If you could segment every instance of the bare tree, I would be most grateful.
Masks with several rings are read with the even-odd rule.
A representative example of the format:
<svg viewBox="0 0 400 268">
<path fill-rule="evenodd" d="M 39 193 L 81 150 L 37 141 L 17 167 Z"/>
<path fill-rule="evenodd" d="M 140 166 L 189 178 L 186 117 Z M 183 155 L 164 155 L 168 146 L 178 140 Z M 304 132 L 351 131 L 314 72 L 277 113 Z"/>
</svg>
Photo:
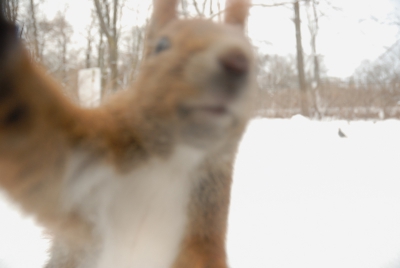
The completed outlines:
<svg viewBox="0 0 400 268">
<path fill-rule="evenodd" d="M 142 26 L 136 26 L 132 28 L 132 45 L 129 50 L 130 52 L 131 50 L 131 58 L 132 60 L 130 66 L 131 66 L 129 74 L 129 81 L 133 81 L 138 71 L 139 66 L 141 61 L 143 57 L 144 44 L 145 36 L 145 31 L 146 27 Z"/>
<path fill-rule="evenodd" d="M 319 60 L 317 52 L 316 43 L 317 36 L 319 31 L 319 17 L 317 12 L 317 8 L 318 2 L 315 0 L 308 0 L 306 3 L 307 7 L 308 27 L 311 38 L 310 43 L 312 53 L 313 69 L 313 81 L 314 85 L 313 88 L 318 88 L 320 85 L 320 67 Z"/>
<path fill-rule="evenodd" d="M 106 37 L 108 50 L 108 63 L 110 70 L 110 86 L 113 92 L 118 89 L 118 47 L 119 35 L 118 22 L 121 16 L 122 2 L 121 0 L 94 0 L 95 8 L 99 22 L 102 34 Z"/>
<path fill-rule="evenodd" d="M 100 28 L 98 33 L 99 35 L 99 41 L 97 47 L 97 65 L 100 69 L 101 73 L 101 80 L 102 94 L 104 94 L 104 88 L 107 80 L 106 78 L 107 74 L 105 60 L 105 54 L 106 47 L 104 41 L 104 35 L 102 30 Z"/>
<path fill-rule="evenodd" d="M 34 53 L 35 57 L 39 60 L 41 59 L 41 53 L 39 47 L 38 28 L 37 24 L 36 11 L 36 5 L 34 1 L 35 0 L 30 0 L 29 4 L 30 12 L 30 24 L 32 28 L 32 37 L 33 37 L 31 41 L 33 44 L 34 49 Z"/>
<path fill-rule="evenodd" d="M 354 84 L 360 89 L 371 89 L 377 91 L 395 91 L 399 92 L 400 88 L 400 40 L 393 45 L 383 54 L 378 58 L 372 62 L 368 61 L 365 61 L 358 67 L 353 76 Z"/>
<path fill-rule="evenodd" d="M 297 67 L 298 82 L 298 86 L 300 90 L 300 104 L 301 114 L 305 116 L 309 116 L 308 92 L 307 88 L 307 84 L 305 74 L 305 70 L 303 50 L 302 43 L 301 24 L 300 11 L 300 2 L 309 1 L 311 0 L 296 0 L 294 1 L 280 2 L 268 4 L 263 3 L 261 4 L 253 4 L 253 6 L 264 7 L 280 7 L 282 6 L 286 7 L 293 6 L 294 14 L 294 19 L 293 19 L 295 27 L 296 43 Z"/>
<path fill-rule="evenodd" d="M 300 12 L 299 1 L 295 1 L 293 4 L 295 17 L 294 16 L 294 21 L 296 33 L 296 37 L 297 59 L 297 67 L 299 84 L 300 92 L 300 105 L 302 115 L 309 116 L 308 106 L 307 87 L 305 76 L 304 65 L 304 61 L 302 44 L 301 29 L 301 25 Z"/>
<path fill-rule="evenodd" d="M 181 13 L 183 17 L 189 17 L 188 2 L 187 0 L 182 0 L 180 1 L 181 7 Z"/>
<path fill-rule="evenodd" d="M 320 60 L 317 49 L 317 39 L 319 32 L 319 23 L 320 17 L 325 16 L 328 9 L 329 10 L 336 11 L 340 11 L 341 9 L 337 7 L 332 5 L 330 1 L 326 0 L 319 1 L 315 0 L 305 0 L 307 14 L 308 24 L 308 28 L 311 38 L 310 42 L 312 61 L 313 65 L 312 78 L 314 86 L 312 87 L 318 89 L 321 84 L 321 67 Z M 324 5 L 323 9 L 319 6 Z"/>
<path fill-rule="evenodd" d="M 212 18 L 217 17 L 218 20 L 221 20 L 221 15 L 222 13 L 220 0 L 181 0 L 181 4 L 182 12 L 185 17 L 187 17 L 191 15 L 193 16 Z M 190 13 L 195 13 L 193 14 Z"/>
<path fill-rule="evenodd" d="M 267 91 L 294 90 L 298 88 L 298 80 L 296 66 L 296 60 L 294 56 L 266 55 L 259 55 L 258 59 L 259 63 L 259 68 L 258 81 L 260 86 L 262 90 Z"/>
<path fill-rule="evenodd" d="M 70 42 L 71 36 L 73 32 L 72 26 L 68 23 L 65 17 L 65 11 L 63 12 L 58 12 L 56 16 L 50 23 L 52 27 L 51 35 L 50 36 L 52 40 L 55 44 L 56 50 L 56 54 L 58 57 L 56 68 L 59 74 L 59 78 L 65 86 L 68 81 L 67 76 L 67 72 L 69 68 L 67 60 L 68 52 L 68 46 Z"/>
<path fill-rule="evenodd" d="M 38 12 L 40 10 L 40 6 L 41 1 L 37 0 L 30 0 L 26 2 L 26 12 L 21 15 L 21 19 L 23 26 L 22 36 L 25 41 L 30 52 L 36 61 L 43 63 L 43 55 L 46 49 L 46 42 L 50 41 L 49 34 L 53 30 L 49 20 L 44 16 Z"/>
<path fill-rule="evenodd" d="M 320 100 L 321 100 L 320 96 L 320 92 L 319 92 L 321 84 L 320 77 L 320 63 L 319 56 L 317 52 L 317 37 L 319 30 L 319 16 L 317 10 L 317 5 L 320 3 L 315 0 L 308 0 L 304 3 L 306 3 L 306 7 L 308 24 L 308 28 L 310 36 L 311 58 L 312 63 L 311 82 L 311 98 L 314 109 L 319 118 L 322 116 L 320 107 L 321 105 Z"/>
<path fill-rule="evenodd" d="M 95 41 L 95 32 L 94 34 L 96 24 L 95 19 L 96 21 L 96 15 L 93 11 L 92 14 L 92 19 L 90 25 L 88 25 L 86 35 L 87 45 L 85 53 L 85 67 L 87 68 L 91 68 L 92 66 L 92 48 L 93 44 Z"/>
</svg>

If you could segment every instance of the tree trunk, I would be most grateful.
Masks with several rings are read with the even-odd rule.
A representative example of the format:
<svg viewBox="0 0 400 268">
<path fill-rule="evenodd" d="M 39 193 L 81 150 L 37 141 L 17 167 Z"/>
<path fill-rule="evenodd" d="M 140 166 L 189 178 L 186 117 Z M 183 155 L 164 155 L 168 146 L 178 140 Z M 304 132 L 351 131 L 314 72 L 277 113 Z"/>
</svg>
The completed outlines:
<svg viewBox="0 0 400 268">
<path fill-rule="evenodd" d="M 31 21 L 33 29 L 33 37 L 34 49 L 35 57 L 40 60 L 41 58 L 40 52 L 39 49 L 39 42 L 38 37 L 37 22 L 36 17 L 34 0 L 30 0 L 30 5 Z"/>
<path fill-rule="evenodd" d="M 316 47 L 316 40 L 319 28 L 319 23 L 317 11 L 316 7 L 317 3 L 313 0 L 312 1 L 312 5 L 314 21 L 314 28 L 312 33 L 311 46 L 313 55 L 314 69 L 314 79 L 316 84 L 316 88 L 318 89 L 320 85 L 320 71 L 319 60 Z"/>
<path fill-rule="evenodd" d="M 320 84 L 320 72 L 319 61 L 316 48 L 316 36 L 313 36 L 311 40 L 311 45 L 313 57 L 314 72 L 314 78 L 315 84 L 316 82 L 315 88 L 319 88 Z"/>
<path fill-rule="evenodd" d="M 295 17 L 294 20 L 296 32 L 296 36 L 297 58 L 297 64 L 298 76 L 300 92 L 300 102 L 301 114 L 304 116 L 309 116 L 308 105 L 307 91 L 307 87 L 305 77 L 304 65 L 303 52 L 302 44 L 301 29 L 300 10 L 298 0 L 294 4 Z"/>
<path fill-rule="evenodd" d="M 67 76 L 67 56 L 67 45 L 68 41 L 66 37 L 63 38 L 62 51 L 62 82 L 64 83 L 64 87 L 66 85 L 68 81 Z"/>
<path fill-rule="evenodd" d="M 92 41 L 90 36 L 89 35 L 87 42 L 86 56 L 85 67 L 87 68 L 91 68 L 91 41 Z"/>
<path fill-rule="evenodd" d="M 107 39 L 108 49 L 108 66 L 110 70 L 110 85 L 111 91 L 118 91 L 118 32 L 117 28 L 118 14 L 118 9 L 120 8 L 120 4 L 118 0 L 112 0 L 113 6 L 111 10 L 108 3 L 110 2 L 104 1 L 101 4 L 99 0 L 94 0 L 95 7 L 98 17 L 100 24 L 101 31 Z"/>
<path fill-rule="evenodd" d="M 317 11 L 317 4 L 316 0 L 308 0 L 306 3 L 307 7 L 308 27 L 310 35 L 310 43 L 312 54 L 313 67 L 311 89 L 311 99 L 313 107 L 315 111 L 315 115 L 317 115 L 320 119 L 323 115 L 321 113 L 321 107 L 319 90 L 321 89 L 320 76 L 320 69 L 319 58 L 317 52 L 316 43 L 317 37 L 319 30 L 319 21 Z"/>
<path fill-rule="evenodd" d="M 111 91 L 114 92 L 118 89 L 118 49 L 117 40 L 113 39 L 108 40 L 109 54 L 109 63 L 111 75 L 110 79 L 111 79 L 110 83 Z"/>
<path fill-rule="evenodd" d="M 103 97 L 105 94 L 106 74 L 104 63 L 104 50 L 103 34 L 101 30 L 101 28 L 99 32 L 100 34 L 100 39 L 98 47 L 98 64 L 97 64 L 100 69 L 101 73 L 101 96 Z"/>
</svg>

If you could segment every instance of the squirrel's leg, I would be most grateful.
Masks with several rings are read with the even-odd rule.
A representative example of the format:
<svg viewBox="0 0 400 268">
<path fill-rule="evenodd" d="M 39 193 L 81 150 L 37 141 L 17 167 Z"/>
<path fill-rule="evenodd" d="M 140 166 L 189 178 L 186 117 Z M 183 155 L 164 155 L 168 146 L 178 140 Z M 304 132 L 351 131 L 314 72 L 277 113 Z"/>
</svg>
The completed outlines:
<svg viewBox="0 0 400 268">
<path fill-rule="evenodd" d="M 186 236 L 181 245 L 181 250 L 173 267 L 178 268 L 190 267 L 197 268 L 213 267 L 214 268 L 227 268 L 227 258 L 225 250 L 227 221 L 230 197 L 232 169 L 232 160 L 228 161 L 216 163 L 215 160 L 209 162 L 200 174 L 199 183 L 194 189 L 191 205 L 189 207 L 189 222 Z"/>
</svg>

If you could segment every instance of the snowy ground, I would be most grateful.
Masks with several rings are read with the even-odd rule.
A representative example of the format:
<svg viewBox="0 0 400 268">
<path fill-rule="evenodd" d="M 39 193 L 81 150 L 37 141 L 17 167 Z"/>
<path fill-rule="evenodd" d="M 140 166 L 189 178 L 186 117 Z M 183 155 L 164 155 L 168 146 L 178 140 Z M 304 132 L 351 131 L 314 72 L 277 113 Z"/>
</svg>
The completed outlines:
<svg viewBox="0 0 400 268">
<path fill-rule="evenodd" d="M 390 120 L 381 122 L 311 121 L 297 115 L 290 120 L 273 120 L 261 119 L 252 121 L 241 145 L 235 171 L 228 239 L 228 249 L 231 268 L 392 268 L 400 266 L 400 121 Z M 0 268 L 39 268 L 46 258 L 47 243 L 40 231 L 30 220 L 22 219 L 5 201 L 0 201 Z M 339 126 L 348 137 L 340 138 L 337 133 Z"/>
</svg>

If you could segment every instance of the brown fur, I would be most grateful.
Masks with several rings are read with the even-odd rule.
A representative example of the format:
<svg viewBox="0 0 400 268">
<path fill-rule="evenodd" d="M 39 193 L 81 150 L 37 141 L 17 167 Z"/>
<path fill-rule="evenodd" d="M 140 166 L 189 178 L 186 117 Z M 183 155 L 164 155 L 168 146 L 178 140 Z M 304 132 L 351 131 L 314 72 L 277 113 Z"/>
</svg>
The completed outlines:
<svg viewBox="0 0 400 268">
<path fill-rule="evenodd" d="M 225 22 L 231 24 L 236 24 L 242 27 L 244 27 L 244 22 L 247 18 L 249 10 L 250 4 L 250 0 L 227 0 L 226 7 L 227 12 L 226 10 Z"/>
<path fill-rule="evenodd" d="M 4 61 L 0 62 L 0 168 L 1 172 L 0 185 L 24 211 L 35 216 L 54 238 L 51 260 L 47 268 L 75 268 L 91 244 L 95 247 L 97 237 L 93 236 L 91 224 L 83 219 L 77 211 L 63 209 L 62 193 L 63 189 L 63 175 L 66 169 L 66 162 L 75 150 L 87 151 L 91 156 L 90 161 L 100 160 L 114 167 L 120 173 L 128 173 L 153 157 L 167 158 L 177 143 L 182 140 L 181 133 L 185 131 L 191 119 L 182 119 L 176 111 L 180 104 L 200 97 L 209 84 L 207 71 L 202 64 L 202 53 L 208 53 L 211 44 L 224 43 L 223 51 L 216 50 L 216 55 L 223 56 L 231 50 L 240 50 L 249 61 L 250 65 L 248 88 L 254 87 L 252 51 L 242 33 L 235 26 L 215 25 L 211 21 L 197 20 L 179 21 L 176 17 L 177 0 L 165 1 L 154 1 L 154 11 L 147 38 L 146 58 L 142 65 L 141 72 L 132 89 L 119 94 L 99 108 L 87 110 L 74 105 L 63 96 L 58 85 L 33 63 L 20 45 L 10 49 Z M 196 267 L 226 268 L 225 239 L 233 161 L 238 142 L 252 112 L 248 105 L 235 119 L 235 123 L 222 134 L 217 131 L 209 144 L 195 145 L 208 148 L 209 152 L 197 174 L 199 179 L 193 190 L 188 210 L 189 221 L 181 247 L 173 268 Z M 248 12 L 249 1 L 228 0 L 226 22 L 243 28 Z M 154 56 L 153 52 L 160 36 L 169 36 L 172 46 L 179 44 L 179 48 Z M 220 36 L 232 37 L 234 41 L 226 41 Z"/>
</svg>

